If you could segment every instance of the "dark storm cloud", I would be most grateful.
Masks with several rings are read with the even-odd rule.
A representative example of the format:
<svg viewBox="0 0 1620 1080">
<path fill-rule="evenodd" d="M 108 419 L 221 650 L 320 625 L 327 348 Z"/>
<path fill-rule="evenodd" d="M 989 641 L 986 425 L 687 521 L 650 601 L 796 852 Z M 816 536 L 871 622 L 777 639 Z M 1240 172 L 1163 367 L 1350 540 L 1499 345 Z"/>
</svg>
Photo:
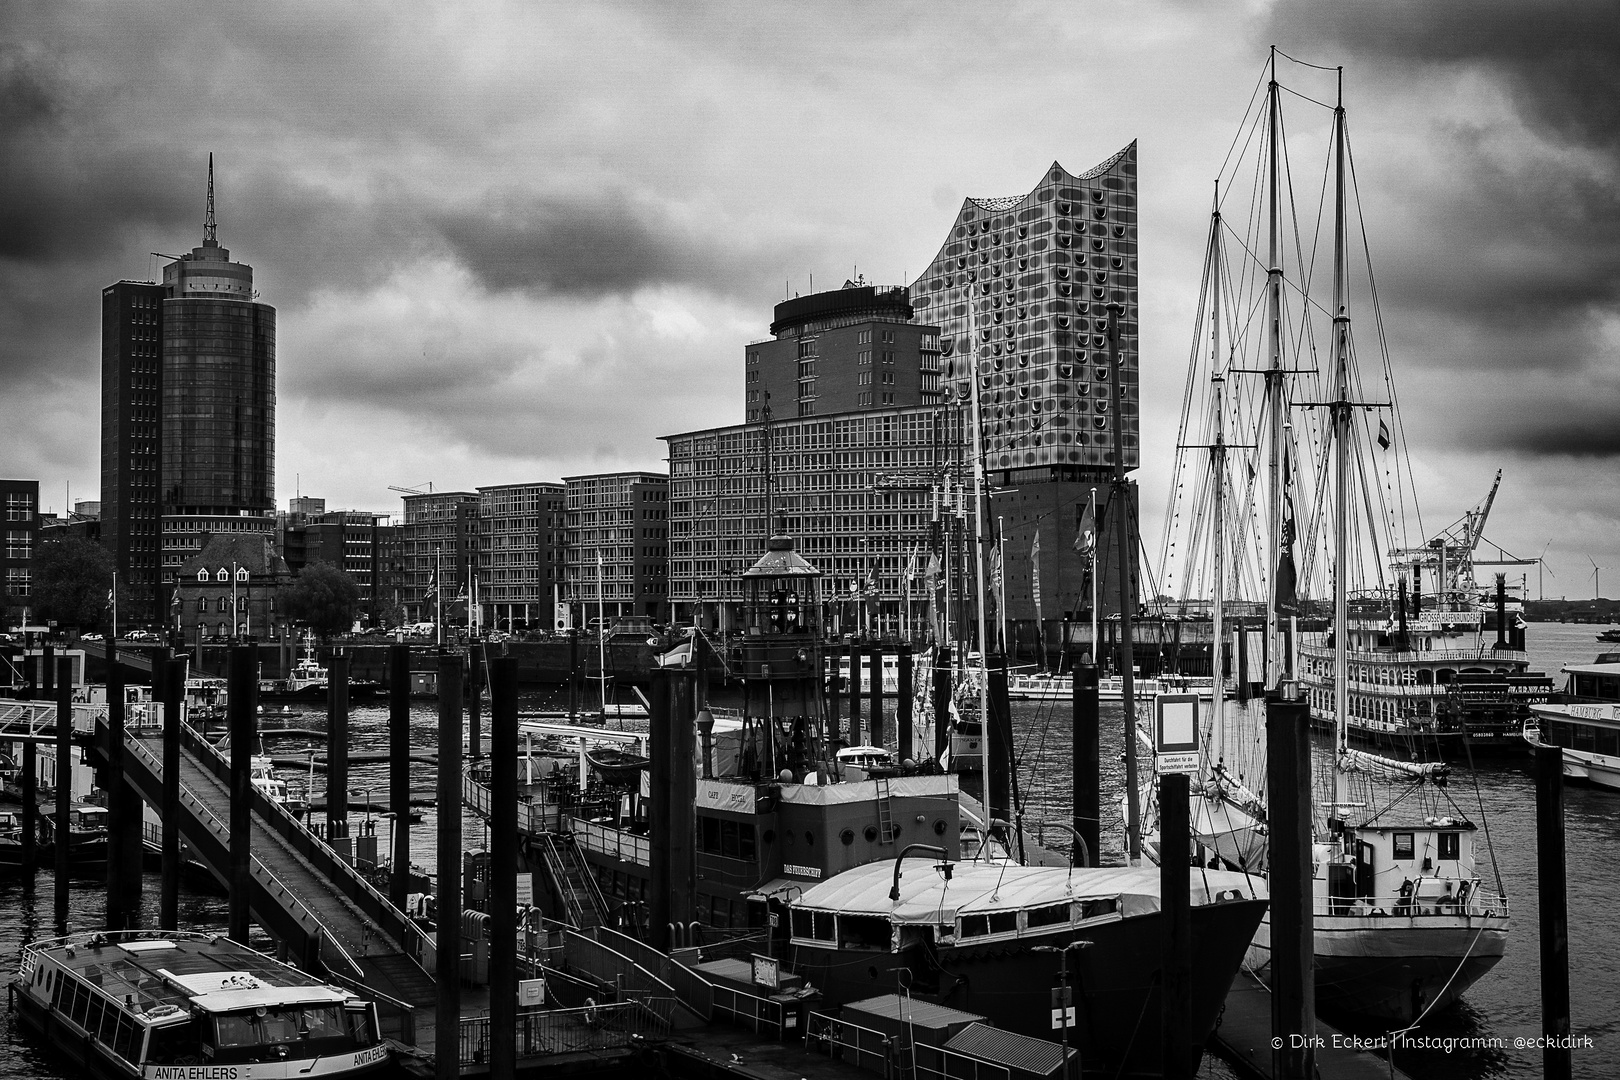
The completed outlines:
<svg viewBox="0 0 1620 1080">
<path fill-rule="evenodd" d="M 1566 0 L 1557 4 L 1524 0 L 1435 0 L 1413 3 L 1403 0 L 1366 0 L 1351 4 L 1279 4 L 1272 10 L 1273 41 L 1294 43 L 1295 50 L 1323 42 L 1341 45 L 1365 58 L 1412 67 L 1455 65 L 1483 67 L 1501 76 L 1527 121 L 1550 128 L 1561 140 L 1614 152 L 1620 151 L 1620 19 L 1611 0 Z"/>
<path fill-rule="evenodd" d="M 1620 387 L 1613 379 L 1615 327 L 1620 325 L 1620 24 L 1612 0 L 1578 0 L 1562 3 L 1373 0 L 1339 5 L 1277 4 L 1264 31 L 1280 48 L 1314 62 L 1346 65 L 1347 87 L 1369 87 L 1382 116 L 1352 111 L 1352 144 L 1408 149 L 1420 158 L 1364 172 L 1363 186 L 1381 196 L 1380 283 L 1407 361 L 1418 369 L 1434 405 L 1424 409 L 1432 447 L 1596 463 L 1620 457 Z"/>
<path fill-rule="evenodd" d="M 684 284 L 713 288 L 729 280 L 741 286 L 759 279 L 743 251 L 726 251 L 721 243 L 697 240 L 670 222 L 664 211 L 622 191 L 554 196 L 509 193 L 485 200 L 475 207 L 428 214 L 428 221 L 448 243 L 456 258 L 491 289 L 590 296 L 627 293 L 645 285 Z"/>
</svg>

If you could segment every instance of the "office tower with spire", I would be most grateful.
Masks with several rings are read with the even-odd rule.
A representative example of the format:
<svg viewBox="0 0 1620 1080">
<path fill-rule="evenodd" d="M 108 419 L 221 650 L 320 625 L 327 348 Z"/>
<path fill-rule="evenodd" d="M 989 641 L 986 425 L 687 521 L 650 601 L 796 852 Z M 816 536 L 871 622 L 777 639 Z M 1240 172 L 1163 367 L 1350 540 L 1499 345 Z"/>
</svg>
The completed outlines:
<svg viewBox="0 0 1620 1080">
<path fill-rule="evenodd" d="M 211 154 L 202 244 L 164 267 L 162 283 L 122 281 L 104 290 L 102 496 L 107 519 L 103 534 L 137 619 L 171 622 L 166 606 L 179 564 L 200 551 L 210 534 L 274 534 L 275 309 L 256 300 L 251 266 L 234 261 L 218 241 Z"/>
</svg>

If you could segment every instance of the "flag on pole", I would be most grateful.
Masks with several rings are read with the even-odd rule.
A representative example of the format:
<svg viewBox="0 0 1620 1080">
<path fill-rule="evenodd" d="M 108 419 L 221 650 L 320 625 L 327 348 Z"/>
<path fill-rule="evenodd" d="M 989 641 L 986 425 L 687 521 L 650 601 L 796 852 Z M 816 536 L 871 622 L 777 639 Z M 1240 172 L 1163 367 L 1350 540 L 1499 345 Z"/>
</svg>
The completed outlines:
<svg viewBox="0 0 1620 1080">
<path fill-rule="evenodd" d="M 909 556 L 905 572 L 905 579 L 908 584 L 916 579 L 918 572 L 917 550 L 915 544 Z"/>
<path fill-rule="evenodd" d="M 1002 586 L 1002 564 L 999 546 L 992 546 L 989 553 L 990 573 L 990 582 L 992 591 L 999 594 Z"/>
<path fill-rule="evenodd" d="M 1377 440 L 1381 448 L 1388 449 L 1392 441 L 1390 432 L 1386 423 L 1383 419 L 1380 419 Z"/>
<path fill-rule="evenodd" d="M 1282 463 L 1284 499 L 1283 516 L 1279 541 L 1279 557 L 1274 593 L 1276 614 L 1280 617 L 1298 615 L 1300 611 L 1297 596 L 1297 573 L 1293 550 L 1296 531 L 1295 513 L 1291 493 L 1292 482 L 1291 459 L 1285 452 Z"/>
<path fill-rule="evenodd" d="M 1094 493 L 1088 499 L 1079 517 L 1074 545 L 1075 551 L 1085 556 L 1094 554 L 1096 543 L 1096 525 L 1094 499 Z"/>
<path fill-rule="evenodd" d="M 1040 564 L 1040 533 L 1038 527 L 1034 534 L 1031 549 L 1031 569 L 1032 587 L 1034 594 L 1037 611 L 1037 618 L 1039 618 L 1039 612 L 1041 593 Z"/>
</svg>

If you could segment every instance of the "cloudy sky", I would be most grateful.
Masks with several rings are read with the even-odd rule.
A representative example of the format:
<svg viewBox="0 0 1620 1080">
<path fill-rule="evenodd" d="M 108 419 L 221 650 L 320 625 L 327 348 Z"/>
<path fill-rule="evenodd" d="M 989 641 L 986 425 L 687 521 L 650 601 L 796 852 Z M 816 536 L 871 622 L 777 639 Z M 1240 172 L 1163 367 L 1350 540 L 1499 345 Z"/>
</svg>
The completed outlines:
<svg viewBox="0 0 1620 1080">
<path fill-rule="evenodd" d="M 278 500 L 302 491 L 336 506 L 398 512 L 393 484 L 448 489 L 662 464 L 658 435 L 740 421 L 742 346 L 765 335 L 775 301 L 861 273 L 877 283 L 904 283 L 933 257 L 963 197 L 1023 194 L 1053 159 L 1078 173 L 1139 139 L 1147 530 L 1156 530 L 1192 325 L 1210 190 L 1273 43 L 1304 60 L 1345 69 L 1360 190 L 1428 526 L 1447 524 L 1506 474 L 1486 536 L 1522 556 L 1549 551 L 1548 595 L 1592 596 L 1594 559 L 1607 595 L 1620 593 L 1620 28 L 1608 0 L 1289 3 L 430 3 L 85 4 L 16 0 L 0 13 L 0 474 L 39 478 L 47 508 L 98 495 L 99 289 L 160 272 L 153 256 L 200 243 L 207 155 L 216 154 L 219 236 L 279 314 Z M 1284 76 L 1308 93 L 1330 94 L 1332 77 L 1297 68 Z"/>
</svg>

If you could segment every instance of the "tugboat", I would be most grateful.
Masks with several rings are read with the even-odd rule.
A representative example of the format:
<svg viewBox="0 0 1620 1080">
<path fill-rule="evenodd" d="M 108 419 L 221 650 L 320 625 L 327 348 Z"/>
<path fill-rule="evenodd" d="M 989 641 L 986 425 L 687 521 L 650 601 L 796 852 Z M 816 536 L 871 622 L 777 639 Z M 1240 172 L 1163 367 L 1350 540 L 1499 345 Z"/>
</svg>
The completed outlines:
<svg viewBox="0 0 1620 1080">
<path fill-rule="evenodd" d="M 391 1051 L 381 1038 L 375 1005 L 221 936 L 184 932 L 130 931 L 72 935 L 35 942 L 23 947 L 21 969 L 10 985 L 11 998 L 24 1025 L 89 1074 L 100 1078 L 355 1077 L 379 1075 L 393 1068 Z"/>
</svg>

